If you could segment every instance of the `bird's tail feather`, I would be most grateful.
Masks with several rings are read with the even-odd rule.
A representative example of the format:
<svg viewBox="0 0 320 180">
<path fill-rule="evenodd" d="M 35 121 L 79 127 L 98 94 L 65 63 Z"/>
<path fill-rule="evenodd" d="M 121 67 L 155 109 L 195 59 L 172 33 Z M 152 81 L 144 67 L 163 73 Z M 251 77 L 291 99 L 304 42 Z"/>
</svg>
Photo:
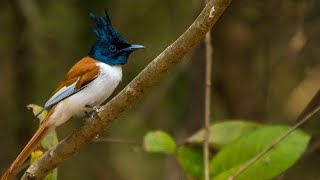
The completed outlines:
<svg viewBox="0 0 320 180">
<path fill-rule="evenodd" d="M 29 156 L 33 150 L 41 141 L 45 136 L 47 133 L 49 129 L 47 125 L 47 121 L 42 121 L 45 122 L 41 124 L 39 128 L 27 144 L 21 152 L 3 175 L 1 178 L 1 180 L 9 180 L 13 179 L 19 168 L 25 161 Z"/>
</svg>

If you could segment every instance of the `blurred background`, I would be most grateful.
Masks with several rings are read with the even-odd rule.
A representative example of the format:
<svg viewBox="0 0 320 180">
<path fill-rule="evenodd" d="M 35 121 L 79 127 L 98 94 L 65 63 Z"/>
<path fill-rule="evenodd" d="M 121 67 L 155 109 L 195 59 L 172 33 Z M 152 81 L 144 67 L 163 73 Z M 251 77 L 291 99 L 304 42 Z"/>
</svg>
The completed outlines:
<svg viewBox="0 0 320 180">
<path fill-rule="evenodd" d="M 124 66 L 123 80 L 113 96 L 123 88 L 155 57 L 189 27 L 203 7 L 203 2 L 199 0 L 165 0 L 161 1 L 149 0 L 128 0 L 106 1 L 71 0 L 67 1 L 57 0 L 42 1 L 38 0 L 0 0 L 0 54 L 1 58 L 0 75 L 0 112 L 1 116 L 0 127 L 0 174 L 11 163 L 38 127 L 38 121 L 34 119 L 32 113 L 26 109 L 26 105 L 32 103 L 43 105 L 71 66 L 82 57 L 86 56 L 95 39 L 92 30 L 92 24 L 88 15 L 90 11 L 100 15 L 106 7 L 115 28 L 130 42 L 145 45 L 146 49 L 137 52 L 130 56 L 129 62 Z M 269 124 L 293 124 L 296 117 L 320 87 L 320 0 L 272 0 L 266 1 L 245 0 L 232 2 L 212 30 L 213 56 L 213 90 L 212 123 L 234 119 L 240 119 Z M 201 43 L 190 52 L 179 65 L 165 75 L 158 84 L 149 91 L 131 110 L 126 112 L 99 137 L 119 138 L 131 141 L 142 142 L 143 135 L 149 130 L 162 129 L 174 136 L 178 142 L 188 137 L 202 127 L 203 122 L 204 86 L 204 45 Z M 59 167 L 58 179 L 72 179 L 159 180 L 187 179 L 173 158 L 162 155 L 148 154 L 142 151 L 141 146 L 132 144 L 97 142 L 86 147 Z M 310 121 L 302 128 L 313 136 L 309 148 L 297 164 L 278 179 L 320 179 L 319 165 L 320 159 L 320 120 L 318 115 Z M 72 120 L 57 129 L 60 141 L 81 124 L 83 120 Z"/>
</svg>

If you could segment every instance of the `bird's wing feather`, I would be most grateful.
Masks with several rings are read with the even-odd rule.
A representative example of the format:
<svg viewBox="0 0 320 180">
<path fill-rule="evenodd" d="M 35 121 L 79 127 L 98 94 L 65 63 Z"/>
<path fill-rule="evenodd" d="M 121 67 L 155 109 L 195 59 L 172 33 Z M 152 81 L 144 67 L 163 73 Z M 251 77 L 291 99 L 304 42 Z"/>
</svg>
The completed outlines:
<svg viewBox="0 0 320 180">
<path fill-rule="evenodd" d="M 44 106 L 44 109 L 48 109 L 50 108 L 64 99 L 82 90 L 83 89 L 92 81 L 98 76 L 99 72 L 99 68 L 97 65 L 95 60 L 89 57 L 85 57 L 73 66 L 69 71 L 65 78 L 59 85 L 56 89 L 51 97 L 46 103 Z"/>
<path fill-rule="evenodd" d="M 72 84 L 68 86 L 64 86 L 49 99 L 44 106 L 44 109 L 47 109 L 51 107 L 67 97 L 68 97 L 81 90 L 82 89 L 76 90 L 76 87 L 77 81 Z"/>
</svg>

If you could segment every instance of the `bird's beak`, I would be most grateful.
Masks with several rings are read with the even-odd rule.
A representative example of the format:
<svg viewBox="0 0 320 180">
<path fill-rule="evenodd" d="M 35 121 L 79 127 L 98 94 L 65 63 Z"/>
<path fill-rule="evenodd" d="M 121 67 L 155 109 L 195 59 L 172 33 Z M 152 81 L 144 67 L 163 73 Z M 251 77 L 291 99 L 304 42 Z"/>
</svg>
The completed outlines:
<svg viewBox="0 0 320 180">
<path fill-rule="evenodd" d="M 129 47 L 122 49 L 122 51 L 132 52 L 136 50 L 146 48 L 144 46 L 140 45 L 132 44 L 134 45 L 130 45 Z"/>
</svg>

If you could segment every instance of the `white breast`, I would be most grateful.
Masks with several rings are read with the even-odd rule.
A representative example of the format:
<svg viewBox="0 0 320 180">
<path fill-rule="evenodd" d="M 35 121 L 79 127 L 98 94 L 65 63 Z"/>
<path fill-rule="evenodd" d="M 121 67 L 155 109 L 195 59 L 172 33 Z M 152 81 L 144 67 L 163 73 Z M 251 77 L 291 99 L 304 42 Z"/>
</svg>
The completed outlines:
<svg viewBox="0 0 320 180">
<path fill-rule="evenodd" d="M 89 109 L 84 107 L 87 105 L 92 106 L 96 106 L 99 105 L 105 101 L 112 93 L 118 85 L 122 78 L 122 70 L 121 66 L 111 66 L 104 63 L 97 63 L 97 66 L 99 66 L 100 70 L 98 77 L 88 84 L 84 89 L 73 95 L 60 102 L 56 107 L 54 112 L 49 119 L 49 123 L 56 127 L 63 123 L 69 119 L 73 116 L 85 116 L 85 111 Z"/>
</svg>

